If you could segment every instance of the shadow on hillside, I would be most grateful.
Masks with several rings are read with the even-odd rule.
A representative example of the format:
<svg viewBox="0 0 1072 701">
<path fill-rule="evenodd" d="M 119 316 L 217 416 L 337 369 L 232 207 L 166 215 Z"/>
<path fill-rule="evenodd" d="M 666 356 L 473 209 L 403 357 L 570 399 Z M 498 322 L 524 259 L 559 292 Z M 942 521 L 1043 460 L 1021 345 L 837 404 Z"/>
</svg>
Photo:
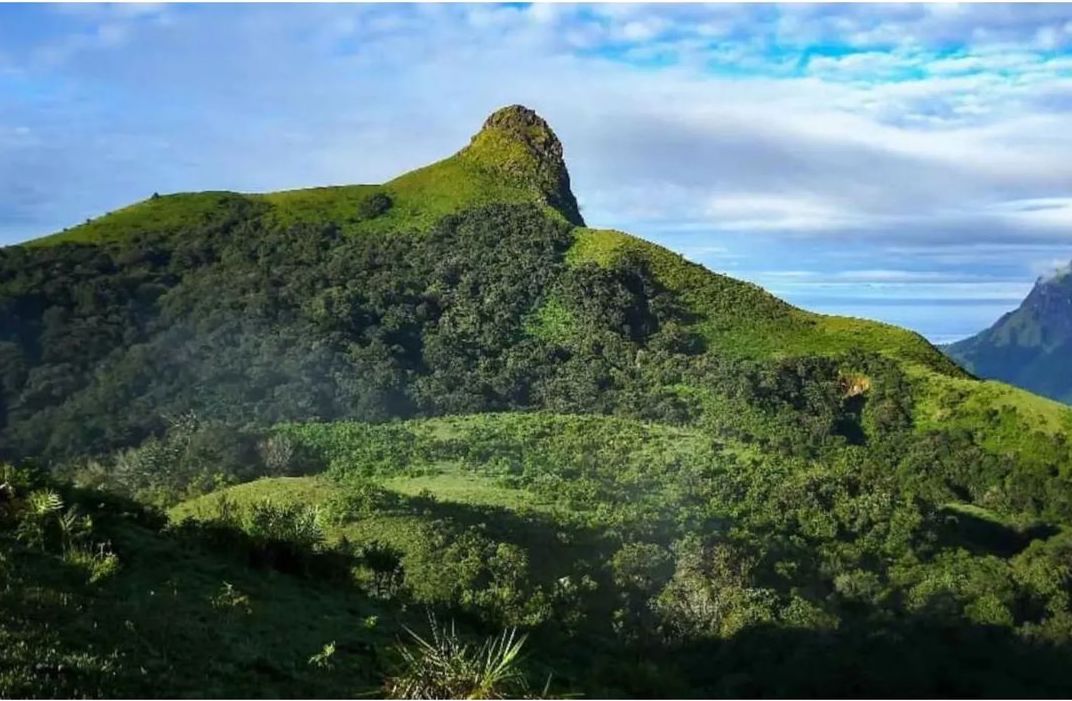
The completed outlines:
<svg viewBox="0 0 1072 701">
<path fill-rule="evenodd" d="M 728 641 L 692 645 L 678 650 L 673 657 L 673 665 L 682 671 L 683 688 L 676 690 L 693 697 L 849 697 L 968 698 L 989 697 L 1068 698 L 1072 691 L 1072 676 L 1067 672 L 1072 659 L 1071 647 L 1029 643 L 1001 627 L 952 623 L 922 618 L 880 625 L 857 623 L 833 632 L 765 626 L 750 628 Z"/>
<path fill-rule="evenodd" d="M 397 637 L 398 610 L 335 581 L 285 576 L 248 567 L 243 559 L 275 545 L 260 543 L 239 532 L 199 530 L 193 523 L 180 530 L 166 529 L 163 514 L 123 497 L 85 490 L 71 490 L 63 496 L 92 518 L 93 540 L 118 556 L 118 568 L 95 581 L 88 579 L 85 559 L 72 561 L 56 552 L 16 545 L 7 548 L 9 558 L 0 589 L 0 638 L 13 645 L 0 644 L 0 698 L 59 698 L 285 698 L 297 695 L 349 698 L 360 692 L 376 693 L 384 673 L 380 652 Z M 329 666 L 317 667 L 307 661 L 329 642 L 337 652 Z M 331 573 L 339 563 L 317 560 L 308 566 Z M 379 628 L 361 624 L 371 617 L 385 621 Z"/>
<path fill-rule="evenodd" d="M 1056 534 L 1059 530 L 1056 526 L 1042 523 L 1019 529 L 1001 522 L 965 511 L 946 507 L 942 511 L 942 518 L 937 533 L 939 544 L 945 547 L 961 547 L 977 555 L 987 554 L 1005 558 L 1012 557 L 1024 550 L 1035 540 L 1044 540 Z"/>
<path fill-rule="evenodd" d="M 533 511 L 521 513 L 505 507 L 467 504 L 417 496 L 408 498 L 404 504 L 407 512 L 435 521 L 447 522 L 457 528 L 474 528 L 495 541 L 514 544 L 522 548 L 529 554 L 531 570 L 539 581 L 550 581 L 559 578 L 562 564 L 595 557 L 606 548 L 606 536 L 598 529 L 577 524 L 565 524 L 546 514 Z"/>
</svg>

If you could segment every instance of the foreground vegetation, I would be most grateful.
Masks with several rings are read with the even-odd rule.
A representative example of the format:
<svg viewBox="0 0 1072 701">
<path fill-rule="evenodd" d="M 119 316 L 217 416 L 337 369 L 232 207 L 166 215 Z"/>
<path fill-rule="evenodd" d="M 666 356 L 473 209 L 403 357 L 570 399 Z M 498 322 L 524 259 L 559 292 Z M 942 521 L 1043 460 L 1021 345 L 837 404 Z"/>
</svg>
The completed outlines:
<svg viewBox="0 0 1072 701">
<path fill-rule="evenodd" d="M 830 694 L 1055 695 L 1067 693 L 1071 542 L 1064 527 L 949 500 L 953 495 L 907 488 L 899 471 L 848 461 L 855 447 L 844 445 L 823 459 L 771 456 L 732 439 L 713 439 L 702 430 L 596 416 L 499 414 L 382 424 L 287 424 L 265 433 L 285 471 L 317 473 L 252 481 L 177 504 L 166 517 L 131 501 L 53 485 L 37 473 L 6 471 L 4 522 L 4 695 L 200 695 L 277 696 L 313 690 L 319 695 L 462 693 L 449 684 L 471 684 L 492 649 L 510 659 L 484 696 L 543 693 L 592 695 L 689 696 Z M 33 506 L 51 489 L 58 501 L 43 510 Z M 73 505 L 79 526 L 61 526 Z"/>
</svg>

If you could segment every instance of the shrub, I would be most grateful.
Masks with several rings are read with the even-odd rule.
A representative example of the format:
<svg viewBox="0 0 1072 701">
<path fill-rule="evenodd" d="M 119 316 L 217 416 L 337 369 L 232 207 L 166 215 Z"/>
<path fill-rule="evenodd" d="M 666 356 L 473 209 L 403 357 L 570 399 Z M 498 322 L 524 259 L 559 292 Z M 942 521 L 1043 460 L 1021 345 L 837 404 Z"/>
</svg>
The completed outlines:
<svg viewBox="0 0 1072 701">
<path fill-rule="evenodd" d="M 532 697 L 527 681 L 518 664 L 520 652 L 526 639 L 525 635 L 518 636 L 513 628 L 475 645 L 463 641 L 456 631 L 452 621 L 449 628 L 439 626 L 434 617 L 430 617 L 431 636 L 426 639 L 407 628 L 413 643 L 397 648 L 402 662 L 396 674 L 387 680 L 384 690 L 387 697 L 401 699 L 480 698 L 484 699 Z"/>
<path fill-rule="evenodd" d="M 63 508 L 63 501 L 59 494 L 51 489 L 45 488 L 30 493 L 23 503 L 16 531 L 17 538 L 31 548 L 45 549 L 48 543 L 49 536 L 56 530 L 54 522 Z"/>
<path fill-rule="evenodd" d="M 665 633 L 672 639 L 686 639 L 696 637 L 729 637 L 748 625 L 774 619 L 772 590 L 750 587 L 752 563 L 725 543 L 704 548 L 695 538 L 690 537 L 677 544 L 677 564 L 674 576 L 654 601 L 655 609 L 664 622 Z"/>
<path fill-rule="evenodd" d="M 372 596 L 384 599 L 394 598 L 401 591 L 404 580 L 404 572 L 402 564 L 403 552 L 387 544 L 375 540 L 359 547 L 355 553 L 363 565 L 354 572 L 358 577 L 364 580 Z"/>
<path fill-rule="evenodd" d="M 241 592 L 229 582 L 225 581 L 218 592 L 210 598 L 210 604 L 213 608 L 224 612 L 233 613 L 241 613 L 247 615 L 252 614 L 252 609 L 249 596 Z"/>
<path fill-rule="evenodd" d="M 319 669 L 330 669 L 334 667 L 334 662 L 333 658 L 336 650 L 336 646 L 334 641 L 324 644 L 320 651 L 310 657 L 308 661 L 309 665 Z"/>
<path fill-rule="evenodd" d="M 393 202 L 390 196 L 383 192 L 376 192 L 362 201 L 358 208 L 358 215 L 361 220 L 367 220 L 376 218 L 386 213 L 393 206 Z"/>
<path fill-rule="evenodd" d="M 336 523 L 343 523 L 360 519 L 376 512 L 385 510 L 398 505 L 399 501 L 397 494 L 389 491 L 369 480 L 358 477 L 352 477 L 338 482 L 338 488 L 327 501 L 326 512 L 329 519 Z"/>
<path fill-rule="evenodd" d="M 277 505 L 268 500 L 252 504 L 246 517 L 245 530 L 254 540 L 263 544 L 276 543 L 286 543 L 299 548 L 315 549 L 324 541 L 324 534 L 320 524 L 320 514 L 318 509 L 299 504 Z"/>
<path fill-rule="evenodd" d="M 295 449 L 295 441 L 289 436 L 285 434 L 278 434 L 269 436 L 261 440 L 257 447 L 267 476 L 283 476 L 291 473 Z"/>
</svg>

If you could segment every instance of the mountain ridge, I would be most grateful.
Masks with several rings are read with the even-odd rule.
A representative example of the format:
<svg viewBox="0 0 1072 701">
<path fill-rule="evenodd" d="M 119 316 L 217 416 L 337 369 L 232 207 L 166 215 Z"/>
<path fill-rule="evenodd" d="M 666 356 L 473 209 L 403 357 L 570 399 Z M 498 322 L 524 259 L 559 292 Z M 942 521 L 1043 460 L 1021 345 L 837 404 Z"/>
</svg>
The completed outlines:
<svg viewBox="0 0 1072 701">
<path fill-rule="evenodd" d="M 603 229 L 586 229 L 570 184 L 562 144 L 547 122 L 530 108 L 514 104 L 492 111 L 467 145 L 449 157 L 400 175 L 381 185 L 350 185 L 308 188 L 259 194 L 243 194 L 224 191 L 155 196 L 75 228 L 21 244 L 32 247 L 66 242 L 119 243 L 125 236 L 156 231 L 168 234 L 208 222 L 224 221 L 238 212 L 258 217 L 273 225 L 288 226 L 328 223 L 339 227 L 344 234 L 357 235 L 395 232 L 405 229 L 427 230 L 440 218 L 486 202 L 533 203 L 568 224 L 596 233 L 582 235 L 581 249 L 600 237 L 609 249 L 636 249 L 636 240 L 659 260 L 667 261 L 660 247 L 627 233 Z M 801 344 L 798 351 L 839 352 L 862 340 L 883 347 L 882 352 L 903 353 L 952 375 L 958 372 L 931 344 L 916 333 L 878 322 L 818 314 L 801 310 L 764 291 L 759 295 L 746 295 L 786 322 L 789 334 L 777 333 L 774 327 L 737 335 L 747 354 L 768 354 L 791 339 Z M 744 292 L 755 285 L 702 269 Z M 383 208 L 369 215 L 354 215 L 379 198 Z M 737 322 L 724 320 L 710 325 L 712 329 L 742 328 Z M 706 294 L 706 303 L 718 305 L 718 299 L 726 295 L 724 288 L 720 294 Z M 702 276 L 684 275 L 702 286 Z"/>
<path fill-rule="evenodd" d="M 947 345 L 946 352 L 970 371 L 982 377 L 1005 381 L 1059 401 L 1072 402 L 1072 371 L 1065 362 L 1072 350 L 1072 264 L 1058 269 L 1048 275 L 1040 276 L 1018 308 L 1003 315 L 989 328 L 969 338 Z"/>
<path fill-rule="evenodd" d="M 264 193 L 243 193 L 231 191 L 188 192 L 154 196 L 56 233 L 18 244 L 24 246 L 45 246 L 63 243 L 115 243 L 140 232 L 174 233 L 186 227 L 224 219 L 235 209 L 247 210 L 285 227 L 305 223 L 333 223 L 346 233 L 363 234 L 397 230 L 402 224 L 427 229 L 442 217 L 485 202 L 533 202 L 571 224 L 584 225 L 565 164 L 561 143 L 546 121 L 529 108 L 514 104 L 494 111 L 466 146 L 450 156 L 400 175 L 384 183 L 312 187 Z M 359 213 L 375 198 L 382 203 L 363 216 Z"/>
</svg>

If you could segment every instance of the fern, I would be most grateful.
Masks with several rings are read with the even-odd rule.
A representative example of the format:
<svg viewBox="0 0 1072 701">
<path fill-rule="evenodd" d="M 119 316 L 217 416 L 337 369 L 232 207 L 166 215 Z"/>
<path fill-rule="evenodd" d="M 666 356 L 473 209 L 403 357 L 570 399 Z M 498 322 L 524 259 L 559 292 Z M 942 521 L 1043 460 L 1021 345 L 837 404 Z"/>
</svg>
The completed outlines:
<svg viewBox="0 0 1072 701">
<path fill-rule="evenodd" d="M 63 501 L 59 494 L 50 489 L 41 489 L 30 493 L 27 499 L 27 504 L 30 515 L 39 518 L 43 518 L 51 514 L 62 510 L 64 506 Z"/>
</svg>

